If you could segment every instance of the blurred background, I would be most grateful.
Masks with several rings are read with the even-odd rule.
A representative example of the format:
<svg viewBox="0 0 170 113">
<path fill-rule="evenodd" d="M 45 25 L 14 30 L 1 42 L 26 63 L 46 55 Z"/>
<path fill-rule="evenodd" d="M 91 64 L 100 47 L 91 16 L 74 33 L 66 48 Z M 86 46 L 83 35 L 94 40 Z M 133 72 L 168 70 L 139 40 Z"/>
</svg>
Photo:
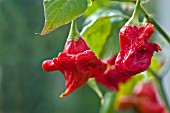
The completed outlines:
<svg viewBox="0 0 170 113">
<path fill-rule="evenodd" d="M 100 105 L 100 100 L 92 90 L 86 85 L 82 88 L 77 90 L 64 99 L 59 98 L 59 96 L 65 89 L 65 85 L 64 78 L 60 72 L 56 72 L 48 73 L 44 72 L 41 67 L 42 62 L 46 59 L 50 59 L 58 55 L 59 52 L 62 51 L 67 36 L 69 31 L 69 25 L 66 25 L 59 28 L 46 36 L 39 36 L 34 34 L 41 32 L 44 22 L 43 4 L 43 0 L 0 0 L 0 113 L 98 113 Z M 151 0 L 150 5 L 153 7 L 148 7 L 149 12 L 153 13 L 155 17 L 162 25 L 166 30 L 170 32 L 170 18 L 169 9 L 170 0 Z M 170 86 L 169 82 L 170 76 L 166 76 L 165 85 Z M 83 23 L 83 18 L 80 18 L 78 22 Z M 166 86 L 168 95 L 170 95 L 170 91 Z M 81 24 L 79 27 L 82 28 Z"/>
</svg>

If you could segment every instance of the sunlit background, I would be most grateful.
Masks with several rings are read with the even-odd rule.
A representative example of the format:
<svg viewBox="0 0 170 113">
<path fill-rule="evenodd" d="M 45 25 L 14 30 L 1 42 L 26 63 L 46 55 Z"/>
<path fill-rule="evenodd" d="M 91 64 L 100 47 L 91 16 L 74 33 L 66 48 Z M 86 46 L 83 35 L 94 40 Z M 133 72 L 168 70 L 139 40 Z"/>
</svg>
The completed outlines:
<svg viewBox="0 0 170 113">
<path fill-rule="evenodd" d="M 49 59 L 57 56 L 60 51 L 62 51 L 69 29 L 69 25 L 62 26 L 48 35 L 46 36 L 39 36 L 34 34 L 41 32 L 43 25 L 44 21 L 43 4 L 43 0 L 0 0 L 0 113 L 98 113 L 100 105 L 100 100 L 92 90 L 86 85 L 82 88 L 77 90 L 64 99 L 60 99 L 59 96 L 65 89 L 65 85 L 64 78 L 60 72 L 45 73 L 42 69 L 41 64 L 45 59 Z M 170 13 L 169 15 L 170 7 L 169 8 L 170 0 L 151 0 L 147 8 L 149 12 L 153 13 L 155 17 L 162 25 L 166 30 L 170 32 Z M 170 90 L 168 89 L 170 85 L 170 76 L 166 76 L 166 88 L 169 95 L 170 95 Z M 80 18 L 78 23 L 82 23 L 83 19 L 84 18 Z M 81 28 L 81 24 L 78 26 Z"/>
</svg>

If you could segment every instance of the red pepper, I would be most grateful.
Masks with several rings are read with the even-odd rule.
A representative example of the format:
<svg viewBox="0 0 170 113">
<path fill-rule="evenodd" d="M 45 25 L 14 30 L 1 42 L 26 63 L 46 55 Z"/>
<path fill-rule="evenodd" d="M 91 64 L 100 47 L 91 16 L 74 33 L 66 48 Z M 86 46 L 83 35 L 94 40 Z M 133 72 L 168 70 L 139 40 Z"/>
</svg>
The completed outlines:
<svg viewBox="0 0 170 113">
<path fill-rule="evenodd" d="M 125 110 L 129 108 L 133 108 L 137 113 L 167 113 L 167 111 L 165 107 L 162 103 L 160 99 L 157 94 L 158 94 L 156 90 L 155 90 L 153 85 L 152 82 L 147 82 L 149 83 L 138 84 L 133 91 L 132 95 L 129 96 L 125 96 L 120 99 L 119 102 L 118 108 L 121 110 Z"/>
<path fill-rule="evenodd" d="M 131 76 L 125 76 L 118 72 L 114 69 L 107 69 L 104 73 L 99 76 L 98 76 L 94 79 L 99 83 L 106 87 L 106 88 L 110 90 L 115 91 L 119 90 L 119 84 L 122 83 L 126 82 Z"/>
<path fill-rule="evenodd" d="M 113 91 L 117 91 L 119 88 L 119 84 L 122 83 L 126 82 L 131 76 L 125 76 L 117 71 L 117 70 L 114 69 L 115 60 L 117 56 L 118 55 L 113 55 L 111 58 L 106 61 L 109 68 L 102 74 L 98 76 L 95 77 L 95 80 L 99 83 L 106 87 L 108 89 Z"/>
<path fill-rule="evenodd" d="M 119 35 L 120 39 L 120 51 L 116 59 L 115 63 L 115 67 L 117 71 L 123 74 L 128 75 L 134 75 L 144 71 L 147 70 L 150 65 L 152 56 L 153 56 L 154 51 L 158 51 L 161 50 L 160 46 L 155 43 L 149 42 L 148 41 L 153 33 L 154 31 L 154 27 L 152 24 L 148 23 L 145 24 L 139 28 L 138 29 L 135 25 L 134 27 L 130 26 L 123 26 L 120 31 Z"/>
<path fill-rule="evenodd" d="M 112 54 L 111 58 L 110 58 L 106 61 L 108 65 L 113 66 L 115 65 L 115 61 L 117 56 L 117 54 L 113 55 Z"/>
<path fill-rule="evenodd" d="M 76 89 L 82 87 L 87 81 L 90 77 L 94 77 L 97 76 L 102 73 L 106 70 L 107 65 L 102 62 L 95 54 L 94 52 L 90 50 L 90 49 L 82 38 L 79 38 L 78 41 L 72 40 L 66 42 L 63 52 L 59 53 L 58 57 L 53 59 L 54 60 L 47 60 L 43 62 L 42 66 L 45 71 L 49 72 L 51 71 L 58 70 L 62 72 L 65 78 L 66 82 L 66 91 L 60 96 L 62 97 L 66 96 L 72 92 Z"/>
</svg>

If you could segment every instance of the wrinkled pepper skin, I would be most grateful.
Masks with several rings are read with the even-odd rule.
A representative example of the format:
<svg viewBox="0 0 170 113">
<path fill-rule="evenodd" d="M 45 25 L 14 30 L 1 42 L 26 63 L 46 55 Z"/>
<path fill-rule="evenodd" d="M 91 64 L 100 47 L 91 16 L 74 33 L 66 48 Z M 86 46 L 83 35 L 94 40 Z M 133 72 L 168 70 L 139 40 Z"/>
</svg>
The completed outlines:
<svg viewBox="0 0 170 113">
<path fill-rule="evenodd" d="M 109 65 L 112 66 L 116 65 L 115 64 L 115 61 L 117 57 L 117 54 L 113 55 L 105 62 Z"/>
<path fill-rule="evenodd" d="M 126 82 L 131 76 L 125 76 L 118 72 L 114 69 L 107 69 L 104 73 L 99 76 L 98 76 L 94 79 L 98 82 L 96 83 L 99 83 L 108 89 L 112 91 L 118 91 L 119 89 L 119 84 L 122 83 Z"/>
<path fill-rule="evenodd" d="M 160 46 L 155 43 L 149 42 L 148 41 L 153 33 L 154 31 L 154 27 L 153 25 L 149 23 L 145 23 L 144 25 L 139 28 L 138 29 L 135 25 L 134 27 L 130 26 L 123 26 L 120 31 L 119 35 L 120 45 L 120 51 L 116 59 L 115 63 L 115 67 L 117 71 L 123 74 L 128 75 L 134 75 L 144 71 L 147 70 L 150 65 L 152 56 L 153 56 L 154 51 L 158 51 L 161 50 Z"/>
<path fill-rule="evenodd" d="M 156 88 L 155 90 L 152 82 L 147 82 L 149 83 L 138 84 L 133 91 L 132 95 L 122 97 L 119 103 L 118 109 L 119 108 L 121 110 L 125 110 L 129 108 L 133 108 L 136 112 L 137 113 L 168 113 L 165 107 L 162 103 L 160 99 L 160 97 L 159 99 L 157 93 Z"/>
<path fill-rule="evenodd" d="M 90 50 L 90 49 L 86 43 L 82 38 L 78 38 L 80 39 L 77 41 L 71 40 L 66 42 L 63 52 L 59 53 L 57 58 L 53 58 L 53 60 L 47 60 L 43 62 L 42 67 L 45 71 L 49 72 L 53 71 L 58 70 L 63 73 L 64 77 L 66 81 L 66 91 L 60 96 L 62 97 L 66 96 L 72 92 L 76 89 L 82 87 L 87 81 L 90 77 L 94 77 L 97 76 L 105 71 L 107 67 L 107 65 L 100 60 L 95 54 L 94 52 Z"/>
<path fill-rule="evenodd" d="M 125 76 L 117 71 L 117 70 L 114 69 L 114 66 L 117 55 L 113 55 L 111 58 L 106 61 L 107 64 L 109 68 L 102 74 L 98 76 L 95 77 L 95 79 L 97 82 L 98 83 L 102 85 L 106 88 L 112 91 L 118 91 L 119 89 L 119 84 L 122 83 L 126 82 L 131 76 Z"/>
</svg>

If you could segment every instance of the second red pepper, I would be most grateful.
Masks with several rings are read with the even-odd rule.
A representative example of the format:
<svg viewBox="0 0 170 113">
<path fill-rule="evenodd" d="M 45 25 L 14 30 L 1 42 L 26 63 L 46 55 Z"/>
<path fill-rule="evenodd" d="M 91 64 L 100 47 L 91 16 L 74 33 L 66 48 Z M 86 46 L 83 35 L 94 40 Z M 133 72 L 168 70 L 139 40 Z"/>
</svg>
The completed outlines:
<svg viewBox="0 0 170 113">
<path fill-rule="evenodd" d="M 130 26 L 123 26 L 120 31 L 119 35 L 120 39 L 120 51 L 116 59 L 115 63 L 115 67 L 117 71 L 125 75 L 134 75 L 144 71 L 147 70 L 150 65 L 152 56 L 153 56 L 154 51 L 158 51 L 161 50 L 160 46 L 155 43 L 149 42 L 148 41 L 153 33 L 154 31 L 154 27 L 152 24 L 148 23 L 145 24 L 139 28 L 138 29 L 135 25 L 134 27 Z"/>
</svg>

